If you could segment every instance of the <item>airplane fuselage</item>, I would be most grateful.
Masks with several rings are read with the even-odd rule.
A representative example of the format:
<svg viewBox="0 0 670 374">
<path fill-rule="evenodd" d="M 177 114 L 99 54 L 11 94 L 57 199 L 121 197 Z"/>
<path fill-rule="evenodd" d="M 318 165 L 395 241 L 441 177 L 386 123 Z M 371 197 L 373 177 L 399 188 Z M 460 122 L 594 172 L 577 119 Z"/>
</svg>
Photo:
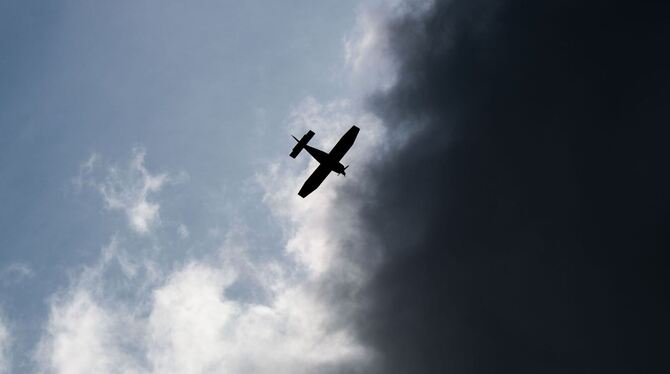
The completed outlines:
<svg viewBox="0 0 670 374">
<path fill-rule="evenodd" d="M 345 169 L 344 165 L 337 160 L 333 160 L 328 153 L 308 145 L 304 147 L 313 158 L 317 160 L 320 164 L 325 166 L 334 172 L 338 174 L 344 174 L 344 169 Z"/>
</svg>

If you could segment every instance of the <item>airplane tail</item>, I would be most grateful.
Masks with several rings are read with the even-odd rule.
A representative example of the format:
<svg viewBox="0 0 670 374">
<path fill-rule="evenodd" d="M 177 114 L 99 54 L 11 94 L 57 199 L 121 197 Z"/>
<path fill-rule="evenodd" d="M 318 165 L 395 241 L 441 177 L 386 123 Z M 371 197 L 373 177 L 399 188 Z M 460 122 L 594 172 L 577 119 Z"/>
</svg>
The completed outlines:
<svg viewBox="0 0 670 374">
<path fill-rule="evenodd" d="M 297 156 L 302 150 L 309 141 L 314 135 L 315 134 L 313 131 L 309 130 L 300 140 L 296 138 L 296 137 L 292 135 L 292 136 L 298 143 L 292 150 L 290 154 L 291 158 L 296 158 Z"/>
<path fill-rule="evenodd" d="M 342 174 L 344 176 L 346 176 L 346 171 L 345 173 L 346 169 L 350 166 L 348 165 L 344 167 Z"/>
</svg>

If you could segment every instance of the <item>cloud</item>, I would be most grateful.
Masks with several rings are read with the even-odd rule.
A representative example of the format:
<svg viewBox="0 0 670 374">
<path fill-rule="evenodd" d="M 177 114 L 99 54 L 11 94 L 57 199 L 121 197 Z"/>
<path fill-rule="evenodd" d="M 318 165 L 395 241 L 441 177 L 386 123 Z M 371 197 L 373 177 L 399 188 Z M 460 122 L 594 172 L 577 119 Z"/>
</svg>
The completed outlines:
<svg viewBox="0 0 670 374">
<path fill-rule="evenodd" d="M 187 239 L 190 235 L 190 233 L 186 225 L 182 224 L 179 224 L 177 231 L 178 234 L 181 239 Z"/>
<path fill-rule="evenodd" d="M 392 48 L 386 23 L 389 19 L 404 16 L 410 14 L 417 15 L 427 11 L 431 7 L 432 1 L 408 1 L 394 0 L 382 2 L 364 2 L 359 6 L 355 28 L 344 40 L 345 64 L 350 70 L 352 80 L 360 93 L 367 94 L 374 90 L 387 90 L 395 84 L 397 67 L 393 59 L 388 58 Z"/>
<path fill-rule="evenodd" d="M 350 68 L 355 82 L 359 82 L 367 89 L 375 89 L 379 87 L 392 87 L 395 78 L 393 74 L 395 70 L 391 60 L 387 58 L 389 48 L 383 21 L 388 18 L 391 6 L 386 3 L 375 7 L 367 7 L 360 10 L 355 30 L 344 40 L 345 58 L 346 65 Z M 355 79 L 364 75 L 367 79 Z"/>
<path fill-rule="evenodd" d="M 355 298 L 358 338 L 379 354 L 375 372 L 394 373 L 562 372 L 567 371 L 645 372 L 657 370 L 665 358 L 657 348 L 663 339 L 657 327 L 665 315 L 662 265 L 665 254 L 664 212 L 668 209 L 668 180 L 665 171 L 668 113 L 662 88 L 668 81 L 668 56 L 657 44 L 670 34 L 660 8 L 627 4 L 570 2 L 530 2 L 440 1 L 424 12 L 393 15 L 382 24 L 384 49 L 396 70 L 392 87 L 383 87 L 369 99 L 370 109 L 381 119 L 389 140 L 400 139 L 381 159 L 372 160 L 361 176 L 366 182 L 342 188 L 330 204 L 354 209 L 356 223 L 378 249 L 381 259 L 366 270 L 367 279 Z M 341 239 L 341 252 L 362 252 L 358 241 Z"/>
<path fill-rule="evenodd" d="M 9 373 L 11 368 L 11 356 L 10 352 L 11 344 L 11 335 L 4 317 L 0 317 L 0 373 Z"/>
<path fill-rule="evenodd" d="M 304 199 L 297 195 L 297 190 L 319 164 L 305 153 L 298 156 L 298 161 L 289 158 L 271 166 L 267 172 L 258 175 L 258 179 L 265 191 L 264 200 L 284 225 L 287 241 L 286 251 L 304 265 L 314 277 L 322 276 L 339 262 L 347 260 L 340 257 L 344 239 L 350 240 L 355 236 L 360 234 L 356 221 L 357 217 L 349 204 L 336 202 L 337 191 L 345 185 L 363 181 L 367 163 L 376 158 L 382 157 L 385 132 L 378 119 L 347 101 L 335 101 L 323 104 L 312 98 L 307 98 L 295 108 L 290 117 L 290 132 L 301 134 L 312 128 L 316 134 L 310 143 L 325 150 L 330 150 L 339 139 L 355 122 L 361 129 L 355 145 L 341 161 L 349 166 L 346 177 L 330 175 L 319 188 L 318 192 Z M 307 167 L 299 161 L 309 159 Z M 357 267 L 354 263 L 349 267 Z"/>
<path fill-rule="evenodd" d="M 9 284 L 14 284 L 22 282 L 24 280 L 34 277 L 34 272 L 32 268 L 27 264 L 19 262 L 15 262 L 17 263 L 12 263 L 4 267 L 0 272 L 0 278 L 4 283 Z"/>
<path fill-rule="evenodd" d="M 300 240 L 290 240 L 292 246 L 276 260 L 250 257 L 245 235 L 253 235 L 252 230 L 234 228 L 225 235 L 224 242 L 215 259 L 188 259 L 166 266 L 159 251 L 142 249 L 136 241 L 129 241 L 117 234 L 101 251 L 98 261 L 73 272 L 70 283 L 50 299 L 49 318 L 41 337 L 35 360 L 42 371 L 58 373 L 95 372 L 184 373 L 226 372 L 231 373 L 296 373 L 357 371 L 369 365 L 371 353 L 359 344 L 322 296 L 321 277 L 329 268 L 330 251 L 338 247 L 326 243 L 315 247 L 321 241 L 314 236 L 305 237 L 310 243 L 300 244 Z M 111 168 L 103 182 L 93 183 L 107 200 L 128 202 L 146 198 L 146 192 L 159 185 L 143 166 L 144 152 L 138 152 L 125 173 Z M 265 198 L 273 203 L 273 212 L 279 217 L 291 207 L 280 204 L 281 198 L 296 188 L 296 181 L 289 186 L 282 175 L 269 173 L 263 179 L 269 189 Z M 323 106 L 312 100 L 307 100 L 305 105 L 296 110 L 294 117 L 309 121 L 321 118 L 325 128 L 334 124 L 329 116 L 348 106 L 344 102 Z M 330 143 L 336 141 L 334 134 L 346 128 L 355 117 L 346 116 L 332 133 L 324 130 L 320 139 Z M 356 119 L 364 123 L 370 122 L 369 132 L 361 137 L 361 143 L 375 142 L 375 122 L 362 116 Z M 316 205 L 310 213 L 325 223 L 328 205 Z M 351 162 L 365 159 L 352 153 Z M 295 168 L 295 179 L 306 173 Z M 308 235 L 307 231 L 301 227 L 299 235 Z M 326 234 L 325 229 L 312 234 Z"/>
<path fill-rule="evenodd" d="M 327 320 L 322 319 L 327 314 L 313 297 L 300 287 L 287 287 L 274 285 L 274 296 L 268 305 L 241 303 L 222 297 L 226 289 L 236 280 L 231 271 L 223 271 L 200 264 L 191 264 L 171 276 L 168 282 L 154 293 L 154 301 L 148 321 L 149 330 L 148 355 L 154 371 L 162 373 L 206 372 L 255 373 L 293 373 L 310 372 L 320 365 L 349 358 L 355 358 L 361 354 L 350 342 L 351 338 L 342 333 L 326 333 Z"/>
<path fill-rule="evenodd" d="M 87 290 L 79 288 L 56 300 L 52 301 L 52 305 L 46 333 L 38 346 L 37 357 L 41 369 L 45 372 L 62 373 L 127 373 L 140 372 L 130 353 L 122 352 L 123 340 L 134 333 L 132 324 L 124 323 L 124 318 L 107 310 L 96 302 Z"/>
<path fill-rule="evenodd" d="M 351 164 L 346 180 L 331 176 L 309 200 L 296 195 L 300 185 L 316 165 L 288 158 L 260 173 L 257 179 L 265 191 L 264 200 L 286 231 L 286 247 L 277 258 L 265 259 L 250 256 L 246 235 L 254 235 L 252 228 L 229 229 L 215 259 L 186 259 L 170 266 L 161 263 L 160 252 L 126 247 L 138 245 L 117 235 L 102 250 L 97 262 L 73 273 L 70 284 L 50 300 L 50 316 L 41 339 L 36 360 L 43 371 L 56 373 L 87 372 L 112 373 L 116 372 L 195 373 L 217 372 L 236 373 L 259 373 L 364 372 L 374 358 L 373 353 L 360 344 L 331 304 L 336 295 L 341 295 L 342 306 L 351 300 L 343 292 L 354 292 L 365 280 L 354 258 L 340 256 L 344 242 L 333 233 L 341 231 L 365 241 L 357 231 L 356 216 L 350 206 L 334 206 L 336 191 L 346 182 L 355 183 L 369 161 L 379 156 L 385 133 L 378 119 L 344 100 L 322 103 L 308 97 L 290 115 L 290 128 L 298 133 L 312 127 L 317 133 L 313 143 L 328 149 L 355 122 L 362 130 L 355 146 L 343 160 Z M 143 165 L 145 152 L 137 150 L 128 170 L 110 169 L 102 182 L 93 182 L 110 206 L 126 209 L 160 187 L 165 177 L 153 177 Z M 362 258 L 373 261 L 374 253 L 371 248 Z M 329 281 L 336 273 L 338 278 L 336 286 Z M 104 360 L 93 359 L 104 355 Z"/>
<path fill-rule="evenodd" d="M 106 170 L 106 174 L 102 180 L 94 178 L 92 173 L 101 161 L 101 157 L 95 153 L 91 155 L 89 159 L 80 166 L 80 173 L 74 181 L 75 185 L 80 188 L 85 184 L 97 189 L 102 196 L 107 209 L 123 211 L 127 217 L 131 229 L 138 233 L 143 234 L 149 233 L 160 220 L 159 212 L 161 204 L 149 200 L 149 194 L 158 193 L 168 180 L 168 175 L 164 173 L 160 174 L 152 174 L 145 168 L 145 160 L 146 152 L 142 147 L 133 148 L 133 156 L 126 169 L 115 166 L 109 166 Z"/>
<path fill-rule="evenodd" d="M 81 190 L 85 185 L 87 176 L 92 173 L 95 168 L 100 161 L 100 155 L 96 153 L 92 153 L 86 161 L 81 163 L 79 167 L 79 172 L 77 176 L 73 178 L 72 182 L 77 190 Z"/>
<path fill-rule="evenodd" d="M 52 300 L 49 321 L 41 340 L 36 358 L 43 371 L 58 373 L 96 372 L 101 373 L 185 373 L 225 372 L 230 373 L 308 373 L 333 363 L 357 363 L 365 360 L 365 352 L 344 329 L 331 327 L 329 310 L 320 301 L 308 284 L 286 278 L 281 269 L 259 269 L 269 283 L 263 285 L 271 293 L 268 303 L 245 302 L 225 296 L 238 280 L 238 269 L 223 263 L 214 266 L 198 261 L 190 262 L 161 278 L 156 287 L 141 288 L 136 297 L 123 298 L 108 292 L 109 282 L 119 282 L 107 274 L 112 263 L 108 249 L 103 251 L 99 264 L 82 271 L 69 288 Z M 124 282 L 136 283 L 125 277 Z"/>
</svg>

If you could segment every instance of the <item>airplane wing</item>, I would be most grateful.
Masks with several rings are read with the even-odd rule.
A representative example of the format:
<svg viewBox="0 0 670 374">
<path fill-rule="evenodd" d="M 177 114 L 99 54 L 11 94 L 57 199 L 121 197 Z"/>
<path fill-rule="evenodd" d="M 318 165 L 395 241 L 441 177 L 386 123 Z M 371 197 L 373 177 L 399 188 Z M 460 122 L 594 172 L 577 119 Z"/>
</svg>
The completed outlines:
<svg viewBox="0 0 670 374">
<path fill-rule="evenodd" d="M 298 194 L 300 196 L 304 198 L 316 189 L 323 181 L 328 176 L 331 171 L 328 167 L 321 164 L 317 168 L 310 176 L 303 185 Z"/>
<path fill-rule="evenodd" d="M 353 144 L 356 138 L 359 131 L 358 127 L 354 125 L 347 131 L 333 148 L 329 154 L 333 159 L 339 161 L 343 157 Z"/>
</svg>

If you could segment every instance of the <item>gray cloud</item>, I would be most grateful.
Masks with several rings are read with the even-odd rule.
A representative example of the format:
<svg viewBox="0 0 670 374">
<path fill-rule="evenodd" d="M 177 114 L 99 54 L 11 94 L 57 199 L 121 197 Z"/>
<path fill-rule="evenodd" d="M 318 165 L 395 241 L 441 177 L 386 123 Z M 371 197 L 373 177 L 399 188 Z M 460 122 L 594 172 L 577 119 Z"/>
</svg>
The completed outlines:
<svg viewBox="0 0 670 374">
<path fill-rule="evenodd" d="M 374 186 L 374 197 L 353 186 L 340 192 L 338 207 L 356 206 L 362 230 L 377 238 L 383 260 L 357 295 L 356 325 L 360 338 L 379 353 L 379 373 L 569 372 L 645 372 L 658 370 L 663 356 L 659 349 L 663 271 L 667 244 L 666 219 L 669 210 L 667 166 L 669 57 L 664 46 L 670 31 L 662 6 L 569 1 L 529 2 L 494 1 L 438 1 L 429 12 L 395 18 L 387 24 L 388 47 L 398 69 L 394 87 L 370 98 L 371 109 L 383 120 L 391 139 L 414 133 L 400 150 L 370 164 L 367 186 Z M 360 256 L 360 245 L 350 244 L 352 256 Z"/>
</svg>

